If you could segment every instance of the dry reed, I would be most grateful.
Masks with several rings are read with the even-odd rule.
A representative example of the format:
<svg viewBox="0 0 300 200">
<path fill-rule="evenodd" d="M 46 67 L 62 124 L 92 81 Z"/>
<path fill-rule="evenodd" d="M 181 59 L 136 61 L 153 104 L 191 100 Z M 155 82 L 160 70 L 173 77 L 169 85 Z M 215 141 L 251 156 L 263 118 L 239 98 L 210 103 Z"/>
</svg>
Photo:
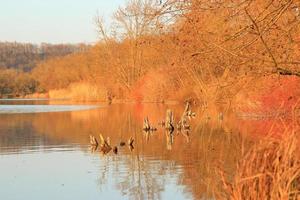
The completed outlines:
<svg viewBox="0 0 300 200">
<path fill-rule="evenodd" d="M 229 182 L 227 178 L 226 180 L 224 173 L 221 173 L 224 190 L 225 192 L 221 198 L 240 200 L 241 199 L 247 199 L 256 200 L 268 199 L 272 200 L 279 199 L 299 199 L 300 195 L 300 161 L 297 136 L 296 131 L 292 130 L 289 134 L 284 134 L 282 138 L 276 139 L 268 137 L 260 141 L 251 148 L 249 150 L 243 157 L 238 164 L 235 174 Z"/>
</svg>

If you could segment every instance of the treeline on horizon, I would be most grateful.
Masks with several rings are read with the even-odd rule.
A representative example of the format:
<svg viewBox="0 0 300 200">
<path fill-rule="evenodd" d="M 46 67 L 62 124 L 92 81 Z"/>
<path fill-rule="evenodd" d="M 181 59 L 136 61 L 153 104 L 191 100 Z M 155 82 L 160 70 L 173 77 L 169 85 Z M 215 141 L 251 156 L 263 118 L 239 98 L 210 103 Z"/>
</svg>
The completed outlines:
<svg viewBox="0 0 300 200">
<path fill-rule="evenodd" d="M 85 51 L 42 60 L 28 73 L 20 73 L 20 77 L 29 76 L 36 83 L 37 87 L 22 94 L 39 93 L 46 93 L 48 97 L 70 98 L 80 100 L 93 100 L 112 101 L 123 100 L 155 102 L 163 102 L 167 100 L 177 100 L 181 101 L 192 98 L 207 104 L 219 102 L 226 102 L 232 104 L 237 104 L 241 103 L 251 105 L 251 101 L 256 101 L 255 95 L 275 92 L 274 96 L 280 100 L 293 99 L 299 98 L 300 54 L 300 3 L 296 0 L 243 0 L 233 1 L 187 0 L 183 1 L 179 0 L 158 1 L 154 0 L 130 0 L 124 7 L 120 7 L 113 15 L 111 25 L 107 26 L 99 15 L 94 18 L 101 38 L 97 44 Z M 5 87 L 0 78 L 1 88 Z M 1 90 L 1 95 L 8 92 Z M 287 91 L 286 87 L 294 89 Z"/>
<path fill-rule="evenodd" d="M 84 44 L 50 44 L 46 43 L 38 44 L 25 43 L 11 42 L 0 42 L 0 94 L 6 97 L 18 97 L 37 92 L 39 83 L 30 73 L 32 69 L 36 67 L 41 62 L 58 57 L 61 57 L 75 53 L 82 53 L 88 50 L 92 46 Z M 41 89 L 40 92 L 44 92 Z"/>
<path fill-rule="evenodd" d="M 5 68 L 21 70 L 27 72 L 34 68 L 38 62 L 48 59 L 56 57 L 60 57 L 68 55 L 74 53 L 84 52 L 91 46 L 84 44 L 51 44 L 47 43 L 35 44 L 28 43 L 8 42 L 0 42 L 0 67 L 1 69 Z"/>
</svg>

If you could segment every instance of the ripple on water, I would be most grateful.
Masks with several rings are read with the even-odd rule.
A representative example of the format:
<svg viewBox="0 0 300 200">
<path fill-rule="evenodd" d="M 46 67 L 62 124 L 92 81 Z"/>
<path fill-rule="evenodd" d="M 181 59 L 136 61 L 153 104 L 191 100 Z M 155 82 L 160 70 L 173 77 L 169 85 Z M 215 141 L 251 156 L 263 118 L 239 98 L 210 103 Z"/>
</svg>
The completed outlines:
<svg viewBox="0 0 300 200">
<path fill-rule="evenodd" d="M 51 112 L 55 112 L 74 111 L 87 110 L 96 109 L 100 107 L 101 106 L 95 105 L 0 105 L 0 114 L 4 114 L 23 113 L 34 113 Z"/>
<path fill-rule="evenodd" d="M 23 146 L 22 148 L 8 147 L 0 147 L 0 155 L 4 155 L 23 154 L 27 154 L 44 153 L 48 153 L 57 152 L 55 153 L 64 152 L 71 152 L 78 151 L 82 150 L 82 146 L 79 144 L 69 144 L 65 145 L 33 145 Z"/>
</svg>

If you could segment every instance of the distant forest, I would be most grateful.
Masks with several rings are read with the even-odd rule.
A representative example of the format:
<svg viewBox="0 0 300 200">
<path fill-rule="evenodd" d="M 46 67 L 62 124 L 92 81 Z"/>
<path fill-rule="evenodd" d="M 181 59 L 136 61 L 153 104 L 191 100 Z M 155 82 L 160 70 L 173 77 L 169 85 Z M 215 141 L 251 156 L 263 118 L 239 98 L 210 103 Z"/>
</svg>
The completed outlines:
<svg viewBox="0 0 300 200">
<path fill-rule="evenodd" d="M 38 87 L 39 85 L 38 81 L 32 76 L 31 72 L 38 64 L 47 60 L 65 56 L 70 55 L 76 53 L 82 53 L 86 51 L 90 48 L 90 45 L 82 44 L 53 44 L 43 43 L 39 45 L 27 43 L 7 42 L 0 42 L 0 95 L 2 98 L 23 96 L 37 92 L 44 92 L 44 90 Z"/>
<path fill-rule="evenodd" d="M 35 44 L 28 43 L 6 42 L 0 42 L 0 65 L 1 69 L 14 69 L 21 70 L 26 72 L 30 71 L 35 67 L 38 62 L 51 58 L 68 55 L 74 53 L 82 52 L 86 51 L 89 47 L 89 45 L 81 44 L 53 44 L 43 43 L 39 45 Z"/>
</svg>

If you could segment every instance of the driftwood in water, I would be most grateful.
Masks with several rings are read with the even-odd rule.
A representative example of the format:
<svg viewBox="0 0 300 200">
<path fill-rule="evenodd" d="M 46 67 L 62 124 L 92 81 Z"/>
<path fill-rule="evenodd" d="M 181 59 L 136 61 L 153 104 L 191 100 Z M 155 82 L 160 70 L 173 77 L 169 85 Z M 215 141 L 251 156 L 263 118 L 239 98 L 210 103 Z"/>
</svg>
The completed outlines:
<svg viewBox="0 0 300 200">
<path fill-rule="evenodd" d="M 190 103 L 188 102 L 187 101 L 185 108 L 184 113 L 183 111 L 183 116 L 190 117 L 188 118 L 192 117 L 195 117 L 197 115 L 193 112 L 192 112 Z"/>
<path fill-rule="evenodd" d="M 174 119 L 173 112 L 171 110 L 167 110 L 165 125 L 165 127 L 166 129 L 171 131 L 172 133 L 174 130 Z"/>
<path fill-rule="evenodd" d="M 144 135 L 146 139 L 147 144 L 148 143 L 150 138 L 150 131 L 144 131 Z"/>
<path fill-rule="evenodd" d="M 169 130 L 166 130 L 165 135 L 166 133 L 166 140 L 167 146 L 167 150 L 172 150 L 172 146 L 174 142 L 174 136 L 173 131 Z"/>
<path fill-rule="evenodd" d="M 123 141 L 121 141 L 119 145 L 121 146 L 125 146 L 127 144 Z"/>
<path fill-rule="evenodd" d="M 162 127 L 165 127 L 165 121 L 163 120 L 159 122 L 158 121 L 158 125 Z"/>
<path fill-rule="evenodd" d="M 130 137 L 129 141 L 128 139 L 128 144 L 129 146 L 133 146 L 134 141 L 133 137 Z"/>
<path fill-rule="evenodd" d="M 173 136 L 174 128 L 174 116 L 172 111 L 168 109 L 166 115 L 165 127 L 166 129 L 167 149 L 170 150 L 172 149 L 172 145 L 174 141 L 174 134 Z"/>
<path fill-rule="evenodd" d="M 99 146 L 92 145 L 90 146 L 90 150 L 92 153 L 96 152 L 96 151 L 98 147 Z"/>
<path fill-rule="evenodd" d="M 96 146 L 97 147 L 98 146 L 98 142 L 96 138 L 94 136 L 90 135 L 90 143 L 92 146 Z"/>
<path fill-rule="evenodd" d="M 116 145 L 113 149 L 113 151 L 116 155 L 118 153 L 118 149 Z"/>
<path fill-rule="evenodd" d="M 156 128 L 151 126 L 149 120 L 147 116 L 144 120 L 143 129 L 145 131 L 155 131 L 158 129 Z"/>
<path fill-rule="evenodd" d="M 177 124 L 177 130 L 181 131 L 182 130 L 189 130 L 190 128 L 190 124 L 189 126 L 188 122 L 186 118 L 181 118 L 181 119 Z"/>
<path fill-rule="evenodd" d="M 134 150 L 134 146 L 131 146 L 130 144 L 129 149 L 131 152 Z"/>
<path fill-rule="evenodd" d="M 189 130 L 184 130 L 179 132 L 186 138 L 186 142 L 188 143 L 192 140 L 190 138 L 190 134 Z"/>
<path fill-rule="evenodd" d="M 148 117 L 147 116 L 144 120 L 143 129 L 145 131 L 149 131 L 151 127 L 149 121 Z"/>
<path fill-rule="evenodd" d="M 133 152 L 134 146 L 133 145 L 134 141 L 133 137 L 130 137 L 129 141 L 128 139 L 128 146 L 131 152 L 132 150 Z"/>
<path fill-rule="evenodd" d="M 180 130 L 184 129 L 185 130 L 190 129 L 190 125 L 188 124 L 188 120 L 192 119 L 191 118 L 191 117 L 195 117 L 195 113 L 193 111 L 192 113 L 191 107 L 189 102 L 187 102 L 185 108 L 185 109 L 180 119 L 180 120 L 177 125 L 177 129 Z"/>
<path fill-rule="evenodd" d="M 106 141 L 102 135 L 101 133 L 100 135 L 100 151 L 104 154 L 106 154 L 110 152 L 112 148 L 110 145 L 110 141 L 109 137 L 107 137 Z"/>
<path fill-rule="evenodd" d="M 183 114 L 187 115 L 187 113 L 191 111 L 191 107 L 189 102 L 187 102 L 185 108 L 184 113 Z"/>
</svg>

